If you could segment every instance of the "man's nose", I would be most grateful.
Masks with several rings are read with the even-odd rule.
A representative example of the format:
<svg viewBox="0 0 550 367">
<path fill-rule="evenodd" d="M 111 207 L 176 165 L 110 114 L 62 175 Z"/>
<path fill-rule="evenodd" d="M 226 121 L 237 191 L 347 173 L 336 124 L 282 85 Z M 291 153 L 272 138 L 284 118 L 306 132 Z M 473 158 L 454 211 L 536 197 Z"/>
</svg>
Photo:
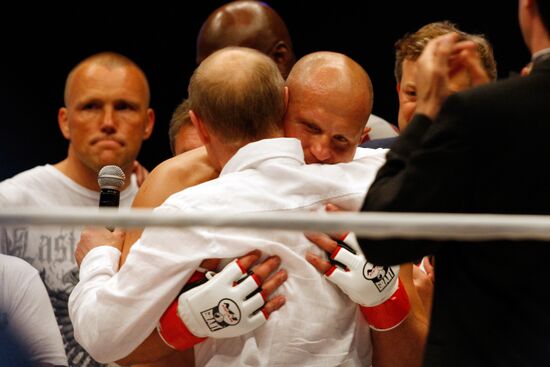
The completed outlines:
<svg viewBox="0 0 550 367">
<path fill-rule="evenodd" d="M 113 108 L 110 106 L 105 106 L 101 123 L 101 131 L 107 134 L 112 134 L 116 132 L 115 116 L 115 112 Z"/>
<path fill-rule="evenodd" d="M 316 139 L 311 146 L 310 150 L 312 155 L 320 162 L 326 162 L 332 157 L 330 146 L 330 138 L 322 136 Z"/>
</svg>

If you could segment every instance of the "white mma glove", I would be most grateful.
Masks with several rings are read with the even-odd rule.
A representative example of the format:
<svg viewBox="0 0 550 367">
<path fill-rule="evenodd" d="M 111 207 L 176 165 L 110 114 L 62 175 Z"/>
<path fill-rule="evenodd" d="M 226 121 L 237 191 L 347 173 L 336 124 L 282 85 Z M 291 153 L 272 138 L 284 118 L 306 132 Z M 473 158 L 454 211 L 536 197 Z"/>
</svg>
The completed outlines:
<svg viewBox="0 0 550 367">
<path fill-rule="evenodd" d="M 368 262 L 360 250 L 355 235 L 351 233 L 345 237 L 344 241 L 350 248 L 349 250 L 341 246 L 337 247 L 331 255 L 331 259 L 345 266 L 345 269 L 334 264 L 325 274 L 326 278 L 335 284 L 355 302 L 361 306 L 361 310 L 371 327 L 376 330 L 389 330 L 399 325 L 408 315 L 410 306 L 407 294 L 399 278 L 399 266 L 376 266 Z"/>
<path fill-rule="evenodd" d="M 255 330 L 267 320 L 268 316 L 261 307 L 266 303 L 261 291 L 250 296 L 254 291 L 258 290 L 261 283 L 258 277 L 254 274 L 244 277 L 246 273 L 237 260 L 230 262 L 220 273 L 213 276 L 209 281 L 182 294 L 177 299 L 162 316 L 158 328 L 159 334 L 167 345 L 179 350 L 184 350 L 202 341 L 205 337 L 224 338 L 239 336 Z"/>
</svg>

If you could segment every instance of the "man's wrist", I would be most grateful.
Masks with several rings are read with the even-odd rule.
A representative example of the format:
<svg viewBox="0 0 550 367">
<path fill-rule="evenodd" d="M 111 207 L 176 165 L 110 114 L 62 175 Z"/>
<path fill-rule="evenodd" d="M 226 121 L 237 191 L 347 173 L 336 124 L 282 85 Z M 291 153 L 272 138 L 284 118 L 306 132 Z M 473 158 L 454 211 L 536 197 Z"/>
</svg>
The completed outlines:
<svg viewBox="0 0 550 367">
<path fill-rule="evenodd" d="M 197 337 L 189 330 L 178 314 L 178 299 L 176 299 L 169 307 L 162 316 L 158 325 L 157 330 L 162 340 L 170 347 L 177 350 L 186 350 L 205 340 L 206 338 Z"/>
<path fill-rule="evenodd" d="M 93 276 L 94 275 L 99 272 L 106 272 L 113 274 L 118 272 L 119 264 L 121 253 L 117 248 L 105 245 L 106 246 L 99 246 L 92 249 L 84 256 L 80 265 L 80 275 L 79 279 L 82 281 Z"/>
<path fill-rule="evenodd" d="M 400 325 L 407 317 L 410 311 L 410 302 L 406 291 L 400 279 L 399 280 L 399 284 L 397 289 L 391 297 L 380 305 L 369 307 L 360 305 L 360 309 L 372 329 L 379 331 L 389 331 Z"/>
</svg>

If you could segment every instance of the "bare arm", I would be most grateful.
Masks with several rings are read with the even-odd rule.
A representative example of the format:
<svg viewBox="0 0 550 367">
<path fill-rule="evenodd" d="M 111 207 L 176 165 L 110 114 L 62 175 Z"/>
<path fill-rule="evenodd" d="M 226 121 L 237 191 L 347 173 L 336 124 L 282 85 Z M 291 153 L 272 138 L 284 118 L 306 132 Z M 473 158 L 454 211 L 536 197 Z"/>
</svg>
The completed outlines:
<svg viewBox="0 0 550 367">
<path fill-rule="evenodd" d="M 201 147 L 174 157 L 162 163 L 158 166 L 149 174 L 139 190 L 132 205 L 133 208 L 153 208 L 159 206 L 171 195 L 186 188 L 217 178 L 219 174 L 213 167 L 207 157 L 206 149 Z M 131 247 L 141 235 L 143 229 L 134 229 L 128 231 L 124 242 L 120 264 L 122 266 L 129 252 Z"/>
<path fill-rule="evenodd" d="M 428 330 L 428 319 L 424 307 L 412 282 L 412 263 L 402 264 L 400 268 L 400 278 L 407 292 L 411 306 L 409 315 L 405 321 L 395 328 L 387 331 L 380 331 L 372 330 L 373 354 L 373 366 L 377 367 L 386 366 L 421 366 L 424 348 Z"/>
</svg>

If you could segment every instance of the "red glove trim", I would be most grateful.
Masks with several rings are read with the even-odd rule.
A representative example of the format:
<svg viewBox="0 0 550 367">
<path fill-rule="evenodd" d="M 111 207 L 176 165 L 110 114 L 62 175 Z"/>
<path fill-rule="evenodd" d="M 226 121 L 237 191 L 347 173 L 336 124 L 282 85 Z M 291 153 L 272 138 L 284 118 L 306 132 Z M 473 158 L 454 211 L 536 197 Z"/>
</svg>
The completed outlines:
<svg viewBox="0 0 550 367">
<path fill-rule="evenodd" d="M 399 280 L 398 288 L 396 291 L 390 298 L 380 305 L 372 307 L 360 306 L 360 309 L 371 328 L 381 331 L 385 331 L 390 330 L 399 325 L 408 316 L 410 309 L 410 302 L 406 291 L 400 279 Z"/>
<path fill-rule="evenodd" d="M 205 278 L 205 273 L 200 271 L 195 271 L 190 278 L 186 284 L 188 284 L 196 282 L 201 280 Z"/>
<path fill-rule="evenodd" d="M 177 350 L 186 350 L 207 339 L 198 337 L 191 333 L 178 315 L 177 308 L 178 310 L 178 300 L 176 299 L 163 314 L 158 325 L 158 330 L 159 334 L 166 344 Z"/>
<path fill-rule="evenodd" d="M 343 247 L 339 246 L 331 253 L 330 257 L 331 259 L 335 259 L 335 258 L 339 252 L 342 248 Z"/>
</svg>

